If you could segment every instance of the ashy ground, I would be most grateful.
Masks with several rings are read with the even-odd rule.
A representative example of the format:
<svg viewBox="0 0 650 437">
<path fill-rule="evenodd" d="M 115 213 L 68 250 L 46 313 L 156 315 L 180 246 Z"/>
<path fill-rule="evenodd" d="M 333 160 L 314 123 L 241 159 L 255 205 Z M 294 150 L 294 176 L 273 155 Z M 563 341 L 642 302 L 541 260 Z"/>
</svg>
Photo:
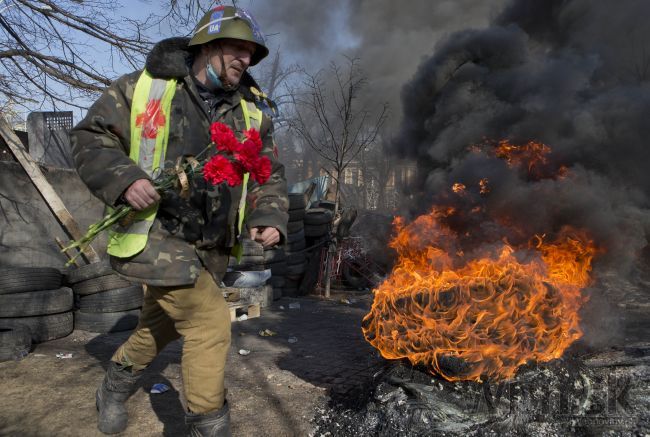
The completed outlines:
<svg viewBox="0 0 650 437">
<path fill-rule="evenodd" d="M 228 397 L 231 407 L 233 436 L 307 436 L 314 432 L 313 419 L 327 404 L 331 394 L 343 394 L 367 380 L 382 362 L 373 348 L 363 340 L 360 324 L 370 305 L 371 295 L 353 296 L 338 294 L 329 300 L 314 298 L 279 299 L 270 308 L 262 309 L 262 317 L 234 323 L 232 347 L 228 360 L 227 377 Z M 103 376 L 105 367 L 114 350 L 128 337 L 128 333 L 98 334 L 76 331 L 66 338 L 37 345 L 29 356 L 18 362 L 0 363 L 0 436 L 102 436 L 96 428 L 94 393 Z M 171 344 L 161 353 L 139 381 L 139 388 L 128 402 L 130 421 L 124 436 L 181 436 L 185 433 L 180 366 L 182 343 L 178 341 Z M 157 383 L 167 384 L 171 389 L 163 394 L 150 394 L 150 388 Z M 277 335 L 261 336 L 259 331 L 272 330 Z M 59 353 L 72 353 L 72 358 L 56 358 Z M 251 352 L 247 355 L 238 354 L 241 349 Z"/>
</svg>

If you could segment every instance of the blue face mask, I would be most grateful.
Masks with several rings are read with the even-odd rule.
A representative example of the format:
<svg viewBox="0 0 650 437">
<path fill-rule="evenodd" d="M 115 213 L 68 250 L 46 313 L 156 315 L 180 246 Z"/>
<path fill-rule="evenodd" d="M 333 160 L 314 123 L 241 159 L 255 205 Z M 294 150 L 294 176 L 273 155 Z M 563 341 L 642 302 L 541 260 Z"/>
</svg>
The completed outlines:
<svg viewBox="0 0 650 437">
<path fill-rule="evenodd" d="M 208 80 L 214 85 L 216 89 L 223 89 L 224 87 L 222 82 L 218 75 L 216 73 L 212 66 L 209 62 L 207 62 L 206 71 Z"/>
</svg>

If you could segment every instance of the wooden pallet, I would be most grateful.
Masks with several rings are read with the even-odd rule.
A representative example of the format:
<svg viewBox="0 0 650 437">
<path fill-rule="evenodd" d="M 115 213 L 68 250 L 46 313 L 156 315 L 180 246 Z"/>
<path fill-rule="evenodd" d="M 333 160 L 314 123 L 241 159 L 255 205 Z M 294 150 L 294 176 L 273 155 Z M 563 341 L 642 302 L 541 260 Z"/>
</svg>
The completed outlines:
<svg viewBox="0 0 650 437">
<path fill-rule="evenodd" d="M 230 318 L 231 322 L 237 321 L 237 318 L 246 313 L 248 319 L 260 317 L 261 312 L 259 303 L 241 302 L 229 302 L 228 304 L 230 312 Z"/>
</svg>

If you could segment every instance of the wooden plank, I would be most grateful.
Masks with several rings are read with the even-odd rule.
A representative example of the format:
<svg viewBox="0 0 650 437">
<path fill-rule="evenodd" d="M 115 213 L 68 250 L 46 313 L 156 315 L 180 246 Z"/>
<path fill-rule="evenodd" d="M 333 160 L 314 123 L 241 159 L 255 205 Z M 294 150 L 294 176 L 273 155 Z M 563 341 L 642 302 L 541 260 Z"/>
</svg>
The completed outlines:
<svg viewBox="0 0 650 437">
<path fill-rule="evenodd" d="M 84 235 L 81 231 L 77 223 L 66 208 L 61 199 L 51 185 L 46 179 L 39 167 L 25 149 L 9 124 L 4 117 L 0 116 L 0 134 L 3 138 L 17 160 L 21 165 L 57 219 L 64 230 L 72 239 L 77 240 Z M 89 245 L 84 249 L 83 253 L 89 262 L 98 262 L 100 258 L 92 247 Z"/>
<path fill-rule="evenodd" d="M 239 304 L 229 303 L 230 318 L 231 322 L 238 321 L 238 317 L 246 313 L 248 319 L 260 317 L 261 313 L 260 304 L 253 304 L 247 303 L 243 304 Z"/>
</svg>

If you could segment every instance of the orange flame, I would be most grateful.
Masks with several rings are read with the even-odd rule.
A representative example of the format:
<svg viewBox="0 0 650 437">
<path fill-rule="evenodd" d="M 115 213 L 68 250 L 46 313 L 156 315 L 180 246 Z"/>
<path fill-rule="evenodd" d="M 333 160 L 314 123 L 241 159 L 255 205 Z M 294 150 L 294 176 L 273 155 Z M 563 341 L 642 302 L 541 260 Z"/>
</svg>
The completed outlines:
<svg viewBox="0 0 650 437">
<path fill-rule="evenodd" d="M 452 187 L 452 191 L 457 194 L 461 194 L 462 193 L 466 190 L 466 186 L 464 184 L 460 183 L 454 183 Z"/>
<path fill-rule="evenodd" d="M 511 166 L 516 166 L 525 163 L 531 173 L 535 166 L 547 164 L 547 156 L 551 151 L 550 147 L 542 143 L 531 141 L 521 146 L 512 144 L 507 140 L 501 140 L 495 150 L 496 156 L 506 161 Z"/>
<path fill-rule="evenodd" d="M 578 312 L 585 299 L 580 292 L 590 281 L 591 262 L 596 251 L 594 243 L 584 232 L 566 228 L 553 241 L 547 242 L 544 236 L 535 236 L 527 247 L 514 247 L 506 242 L 493 245 L 478 256 L 466 257 L 460 248 L 459 237 L 445 223 L 445 219 L 456 212 L 453 208 L 434 208 L 431 213 L 421 216 L 407 226 L 400 217 L 393 222 L 398 233 L 390 245 L 398 252 L 398 261 L 389 278 L 374 291 L 374 300 L 370 313 L 364 317 L 362 328 L 365 338 L 388 359 L 408 359 L 415 365 L 422 365 L 448 380 L 480 380 L 485 377 L 503 379 L 512 377 L 519 366 L 530 360 L 545 361 L 560 357 L 569 345 L 582 336 Z"/>
</svg>

